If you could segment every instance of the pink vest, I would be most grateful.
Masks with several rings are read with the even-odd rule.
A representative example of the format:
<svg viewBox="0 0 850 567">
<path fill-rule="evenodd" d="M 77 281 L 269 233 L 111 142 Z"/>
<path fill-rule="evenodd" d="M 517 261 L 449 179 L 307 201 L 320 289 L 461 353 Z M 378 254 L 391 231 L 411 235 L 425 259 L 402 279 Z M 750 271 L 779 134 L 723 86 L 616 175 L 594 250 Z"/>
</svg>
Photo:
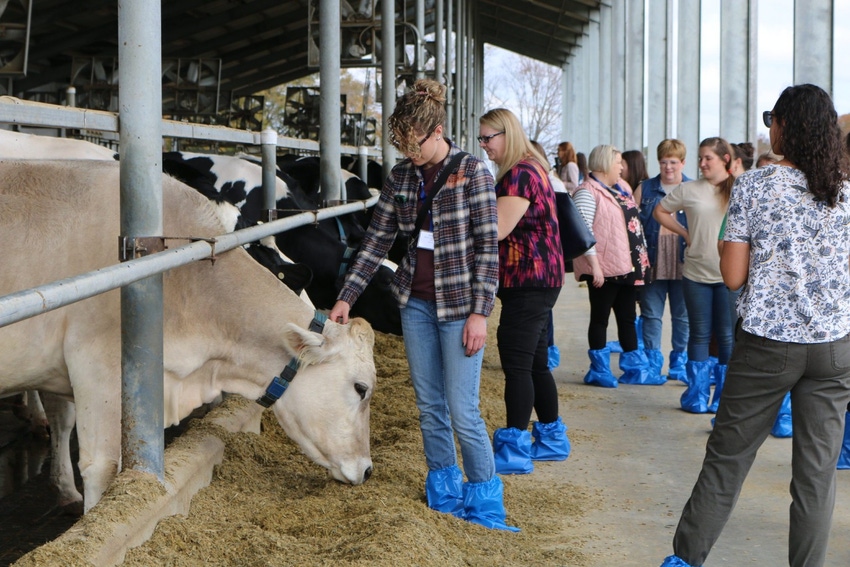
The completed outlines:
<svg viewBox="0 0 850 567">
<path fill-rule="evenodd" d="M 598 261 L 605 277 L 624 275 L 632 272 L 633 268 L 625 217 L 621 207 L 613 195 L 596 181 L 588 176 L 582 184 L 578 187 L 577 191 L 586 189 L 590 191 L 596 202 L 596 210 L 593 222 L 592 230 L 597 241 L 595 248 Z M 583 275 L 592 275 L 592 268 L 585 254 L 573 260 L 574 273 L 577 281 Z M 619 185 L 631 195 L 631 189 L 625 181 L 619 180 Z"/>
</svg>

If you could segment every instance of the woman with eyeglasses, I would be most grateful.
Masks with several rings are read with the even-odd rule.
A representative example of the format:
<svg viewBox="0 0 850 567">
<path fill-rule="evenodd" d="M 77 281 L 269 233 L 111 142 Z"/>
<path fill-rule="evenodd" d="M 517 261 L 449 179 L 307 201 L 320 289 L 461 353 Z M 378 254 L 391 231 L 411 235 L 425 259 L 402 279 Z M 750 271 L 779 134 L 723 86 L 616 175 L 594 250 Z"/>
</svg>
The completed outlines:
<svg viewBox="0 0 850 567">
<path fill-rule="evenodd" d="M 533 471 L 533 460 L 565 460 L 571 450 L 565 426 L 559 415 L 558 393 L 548 362 L 548 338 L 549 314 L 556 302 L 563 282 L 564 266 L 556 208 L 555 194 L 548 179 L 547 158 L 533 147 L 516 116 L 508 109 L 498 108 L 486 112 L 479 120 L 479 144 L 497 166 L 496 185 L 498 220 L 499 285 L 498 296 L 501 302 L 501 312 L 497 336 L 500 359 L 505 378 L 506 427 L 495 430 L 493 441 L 497 472 L 504 474 L 526 474 Z M 533 409 L 538 417 L 530 434 L 527 430 Z"/>
<path fill-rule="evenodd" d="M 497 475 L 487 429 L 479 409 L 480 374 L 487 331 L 487 318 L 494 307 L 498 268 L 496 203 L 492 176 L 483 161 L 470 155 L 444 137 L 446 87 L 431 79 L 421 79 L 398 100 L 388 123 L 394 145 L 407 158 L 393 167 L 383 187 L 368 230 L 328 318 L 347 324 L 350 308 L 376 272 L 399 232 L 410 235 L 410 245 L 396 272 L 391 288 L 400 305 L 403 335 L 417 405 L 428 473 L 424 482 L 428 507 L 492 529 L 520 531 L 506 524 L 502 482 Z M 454 436 L 459 441 L 466 482 L 459 467 Z"/>
<path fill-rule="evenodd" d="M 729 294 L 720 271 L 720 261 L 717 242 L 735 179 L 731 174 L 733 150 L 727 141 L 717 136 L 701 141 L 698 152 L 699 166 L 703 178 L 679 185 L 657 204 L 652 215 L 661 225 L 682 237 L 686 243 L 682 285 L 689 320 L 688 358 L 686 369 L 687 388 L 679 400 L 683 410 L 693 413 L 704 413 L 715 410 L 724 381 L 733 344 L 733 323 L 729 306 Z M 709 345 L 713 333 L 718 347 L 717 363 L 709 359 Z M 682 210 L 686 213 L 687 227 L 682 226 L 672 213 Z M 712 381 L 717 384 L 714 400 L 710 400 Z"/>
<path fill-rule="evenodd" d="M 738 306 L 742 320 L 713 430 L 709 437 L 702 470 L 681 516 L 673 542 L 674 555 L 666 558 L 662 567 L 702 566 L 730 515 L 758 450 L 765 440 L 786 394 L 791 393 L 793 415 L 792 468 L 788 562 L 791 567 L 824 566 L 834 505 L 836 467 L 844 430 L 845 412 L 850 395 L 850 185 L 848 156 L 842 150 L 837 115 L 829 95 L 817 86 L 806 84 L 785 88 L 772 110 L 764 114 L 773 151 L 783 157 L 782 161 L 742 174 L 736 182 L 729 209 L 721 266 L 724 281 L 731 288 L 744 287 Z"/>
<path fill-rule="evenodd" d="M 590 367 L 584 378 L 585 384 L 614 388 L 621 382 L 631 384 L 643 384 L 664 383 L 656 374 L 654 382 L 644 349 L 639 349 L 635 325 L 636 313 L 637 287 L 645 284 L 648 276 L 649 262 L 643 229 L 639 219 L 639 212 L 630 187 L 621 177 L 622 167 L 622 153 L 612 145 L 599 145 L 591 151 L 588 161 L 589 174 L 574 194 L 576 207 L 595 236 L 597 244 L 583 255 L 573 260 L 575 279 L 587 283 L 590 306 L 590 318 L 588 336 Z M 612 309 L 616 318 L 618 339 L 623 352 L 619 355 L 619 366 L 623 373 L 619 379 L 613 375 L 610 366 L 611 349 L 607 344 L 608 323 Z"/>
</svg>

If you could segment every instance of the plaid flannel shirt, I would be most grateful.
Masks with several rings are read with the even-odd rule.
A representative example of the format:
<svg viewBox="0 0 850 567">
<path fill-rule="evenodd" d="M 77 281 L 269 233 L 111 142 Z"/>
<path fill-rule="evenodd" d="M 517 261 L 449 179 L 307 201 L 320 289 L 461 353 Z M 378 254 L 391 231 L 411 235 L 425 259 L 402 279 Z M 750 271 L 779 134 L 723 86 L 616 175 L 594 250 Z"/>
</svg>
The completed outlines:
<svg viewBox="0 0 850 567">
<path fill-rule="evenodd" d="M 435 248 L 434 263 L 437 316 L 440 321 L 451 321 L 466 318 L 472 313 L 489 316 L 494 306 L 498 272 L 498 255 L 496 201 L 493 178 L 482 160 L 470 155 L 463 158 L 456 173 L 450 175 L 432 203 Z M 417 198 L 422 177 L 419 169 L 408 159 L 395 166 L 385 182 L 368 231 L 355 260 L 348 272 L 338 298 L 352 305 L 376 272 L 399 233 L 409 234 L 413 231 L 417 213 Z M 395 273 L 392 290 L 400 306 L 404 307 L 409 299 L 416 259 L 416 247 L 411 246 Z M 453 144 L 443 166 L 461 149 Z"/>
</svg>

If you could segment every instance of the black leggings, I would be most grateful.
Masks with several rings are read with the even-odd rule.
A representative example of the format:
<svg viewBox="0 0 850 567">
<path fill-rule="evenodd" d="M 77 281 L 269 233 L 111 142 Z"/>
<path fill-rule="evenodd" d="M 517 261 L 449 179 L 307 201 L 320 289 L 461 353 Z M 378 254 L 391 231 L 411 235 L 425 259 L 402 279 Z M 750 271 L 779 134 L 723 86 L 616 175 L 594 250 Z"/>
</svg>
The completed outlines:
<svg viewBox="0 0 850 567">
<path fill-rule="evenodd" d="M 506 407 L 507 427 L 527 430 L 533 408 L 536 412 L 540 423 L 552 423 L 558 418 L 558 394 L 554 379 L 548 367 L 548 338 L 549 316 L 560 292 L 560 288 L 503 288 L 498 292 L 502 307 L 497 336 L 499 354 L 506 381 L 504 397 Z"/>
<path fill-rule="evenodd" d="M 592 282 L 588 282 L 588 291 L 590 303 L 590 321 L 588 329 L 588 345 L 591 350 L 598 350 L 604 348 L 607 342 L 607 330 L 611 310 L 613 309 L 617 324 L 618 339 L 624 352 L 630 352 L 637 349 L 637 337 L 635 327 L 637 291 L 637 286 L 620 284 L 606 281 L 601 288 L 593 287 Z"/>
</svg>

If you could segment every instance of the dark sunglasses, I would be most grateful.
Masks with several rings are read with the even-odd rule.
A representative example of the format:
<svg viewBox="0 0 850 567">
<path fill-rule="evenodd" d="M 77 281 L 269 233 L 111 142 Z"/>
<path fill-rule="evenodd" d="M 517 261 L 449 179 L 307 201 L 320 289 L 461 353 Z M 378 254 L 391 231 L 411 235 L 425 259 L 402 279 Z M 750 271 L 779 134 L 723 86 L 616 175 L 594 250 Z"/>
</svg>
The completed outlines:
<svg viewBox="0 0 850 567">
<path fill-rule="evenodd" d="M 506 132 L 502 131 L 488 136 L 478 136 L 477 139 L 479 143 L 488 144 L 493 138 Z"/>
<path fill-rule="evenodd" d="M 773 119 L 774 115 L 772 111 L 764 111 L 762 116 L 764 125 L 768 128 L 770 128 L 773 122 Z"/>
</svg>

